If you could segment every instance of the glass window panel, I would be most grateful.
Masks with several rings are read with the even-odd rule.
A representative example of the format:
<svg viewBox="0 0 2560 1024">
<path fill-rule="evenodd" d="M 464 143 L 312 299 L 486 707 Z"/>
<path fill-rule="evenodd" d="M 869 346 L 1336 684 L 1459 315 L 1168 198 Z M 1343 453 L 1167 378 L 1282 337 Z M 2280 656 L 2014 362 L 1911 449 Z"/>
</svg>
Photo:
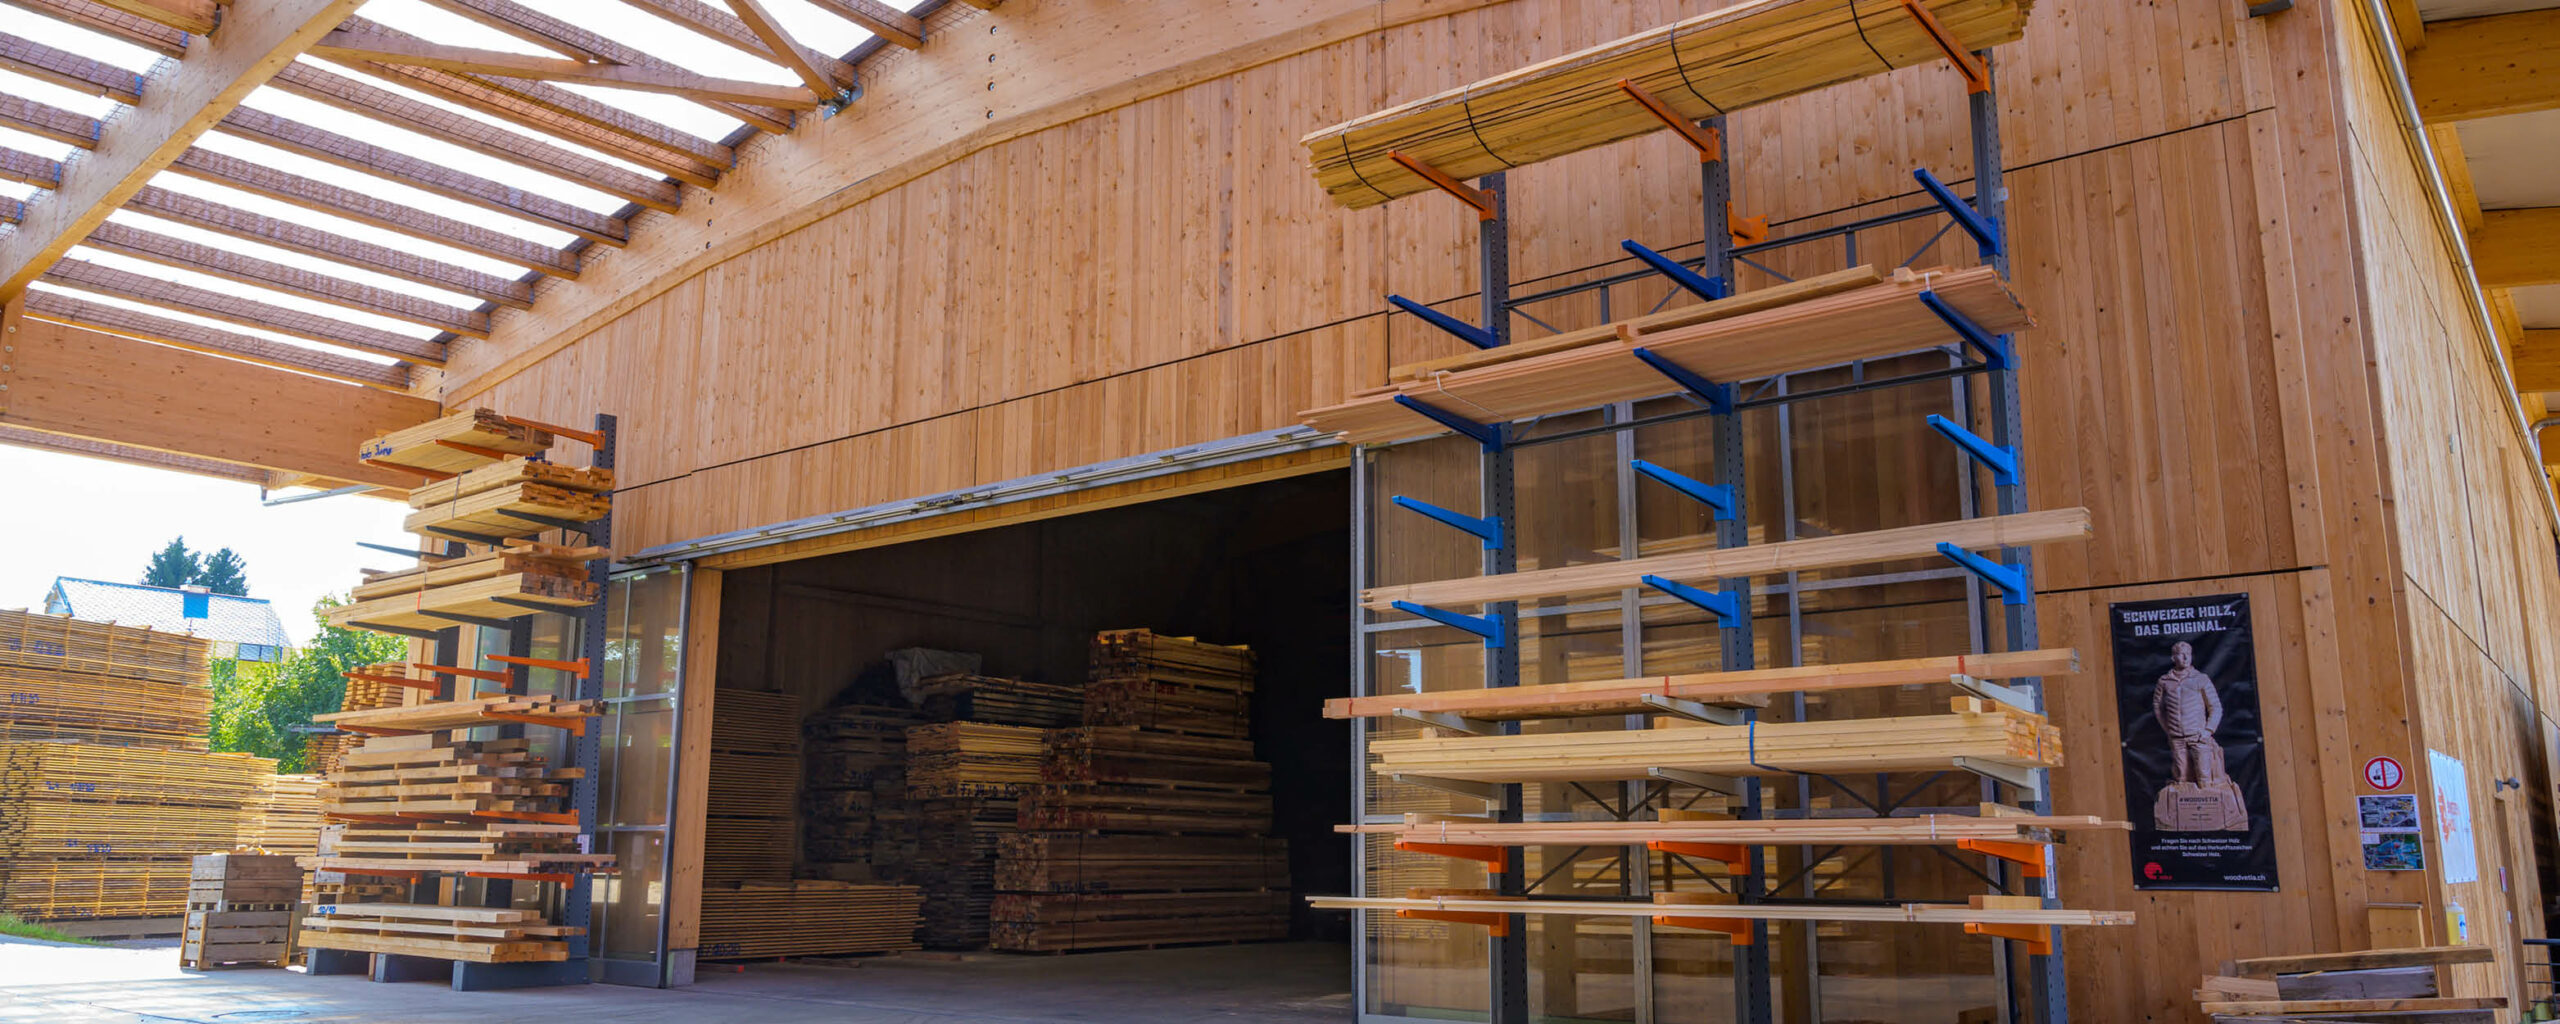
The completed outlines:
<svg viewBox="0 0 2560 1024">
<path fill-rule="evenodd" d="M 614 959 L 649 960 L 655 959 L 659 916 L 664 902 L 663 858 L 665 835 L 656 831 L 608 833 L 604 843 L 618 859 L 619 872 L 594 877 L 592 895 L 592 931 L 595 955 Z"/>
<path fill-rule="evenodd" d="M 604 777 L 606 785 L 603 821 L 612 826 L 661 825 L 667 822 L 668 779 L 673 766 L 673 712 L 671 700 L 657 699 L 612 705 L 604 762 L 611 767 Z"/>
</svg>

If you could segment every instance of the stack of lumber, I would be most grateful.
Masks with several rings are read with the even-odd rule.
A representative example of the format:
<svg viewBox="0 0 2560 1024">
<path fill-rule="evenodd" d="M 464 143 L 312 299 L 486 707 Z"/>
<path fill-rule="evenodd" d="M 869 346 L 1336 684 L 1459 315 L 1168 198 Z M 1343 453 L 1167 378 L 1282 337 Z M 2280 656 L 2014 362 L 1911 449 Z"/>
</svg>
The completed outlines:
<svg viewBox="0 0 2560 1024">
<path fill-rule="evenodd" d="M 227 966 L 285 966 L 289 955 L 292 912 L 302 887 L 302 872 L 293 857 L 230 853 L 204 855 L 193 858 L 180 949 L 180 965 L 183 970 L 198 971 Z"/>
<path fill-rule="evenodd" d="M 565 612 L 593 604 L 599 597 L 600 587 L 583 573 L 567 576 L 518 571 L 337 606 L 327 612 L 329 624 L 343 628 L 363 628 L 368 624 L 425 630 L 447 628 L 455 622 L 426 613 L 505 619 L 531 614 L 519 601 L 542 606 L 546 610 Z"/>
<path fill-rule="evenodd" d="M 1042 780 L 1043 731 L 1037 728 L 976 722 L 950 722 L 913 727 L 906 734 L 908 792 L 912 798 L 1013 797 L 1024 787 Z"/>
<path fill-rule="evenodd" d="M 589 562 L 608 553 L 605 548 L 589 546 L 571 547 L 511 538 L 503 549 L 438 561 L 399 571 L 366 571 L 365 581 L 352 589 L 352 600 L 362 602 L 514 574 L 581 580 L 589 578 Z"/>
<path fill-rule="evenodd" d="M 1254 676 L 1254 658 L 1249 648 L 1206 644 L 1190 638 L 1160 636 L 1145 630 L 1122 630 L 1099 633 L 1091 643 L 1092 658 L 1083 723 L 1088 725 L 1131 726 L 1157 731 L 1238 739 L 1248 735 Z"/>
<path fill-rule="evenodd" d="M 1018 825 L 1022 831 L 1091 831 L 1168 834 L 1250 835 L 1267 833 L 1271 827 L 1271 799 L 1268 794 L 1241 790 L 1185 789 L 1139 784 L 1101 783 L 1054 783 L 1032 788 L 1019 799 Z"/>
<path fill-rule="evenodd" d="M 323 813 L 336 819 L 367 823 L 394 821 L 407 817 L 468 819 L 476 815 L 524 815 L 559 811 L 576 770 L 551 770 L 525 739 L 425 742 L 429 737 L 398 737 L 413 742 L 391 743 L 377 737 L 345 756 L 342 770 L 327 777 L 320 793 Z M 350 844 L 340 843 L 341 854 L 352 852 Z"/>
<path fill-rule="evenodd" d="M 1092 893 L 1065 895 L 1002 893 L 992 905 L 994 945 L 1000 949 L 1023 952 L 1067 952 L 1092 949 L 1141 948 L 1180 943 L 1271 941 L 1287 937 L 1289 893 L 1284 890 L 1214 893 Z"/>
<path fill-rule="evenodd" d="M 954 949 L 977 948 L 987 945 L 1000 841 L 1014 833 L 1018 811 L 1016 797 L 1009 795 L 914 799 L 912 818 L 918 848 L 908 871 L 910 881 L 926 893 L 921 940 L 928 947 Z"/>
<path fill-rule="evenodd" d="M 407 503 L 415 510 L 453 503 L 478 494 L 522 484 L 533 484 L 568 492 L 594 494 L 611 492 L 615 477 L 612 469 L 569 467 L 517 456 L 481 465 L 452 478 L 429 483 L 410 489 Z"/>
<path fill-rule="evenodd" d="M 494 693 L 462 699 L 355 711 L 345 711 L 315 716 L 313 721 L 333 723 L 343 730 L 377 736 L 409 735 L 518 722 L 574 727 L 598 713 L 596 701 L 564 699 L 556 697 Z"/>
<path fill-rule="evenodd" d="M 400 706 L 406 701 L 409 689 L 358 676 L 387 677 L 407 674 L 407 666 L 403 662 L 362 666 L 346 677 L 339 711 L 361 711 Z M 306 757 L 314 771 L 326 774 L 340 771 L 345 753 L 355 744 L 355 735 L 333 730 L 326 732 L 314 732 L 306 740 Z"/>
<path fill-rule="evenodd" d="M 439 906 L 397 903 L 317 904 L 302 920 L 301 943 L 311 947 L 489 963 L 563 961 L 569 956 L 562 938 L 580 933 L 579 929 L 545 923 L 541 911 L 512 908 Z"/>
<path fill-rule="evenodd" d="M 1559 732 L 1503 736 L 1456 735 L 1372 741 L 1373 768 L 1381 775 L 1402 774 L 1487 782 L 1643 780 L 1654 767 L 1737 776 L 1760 776 L 1802 772 L 1834 774 L 1946 770 L 1959 757 L 2018 767 L 2058 767 L 2063 763 L 2059 731 L 2040 717 L 1959 697 L 1964 710 L 1945 715 L 1804 722 L 1771 722 L 1751 727 L 1701 725 L 1630 731 Z"/>
<path fill-rule="evenodd" d="M 800 880 L 780 883 L 705 886 L 701 899 L 702 944 L 698 955 L 708 960 L 875 953 L 915 949 L 923 895 L 916 886 L 869 885 L 817 880 Z"/>
<path fill-rule="evenodd" d="M 549 431 L 512 421 L 487 408 L 460 411 L 422 424 L 385 433 L 360 445 L 360 460 L 425 470 L 434 475 L 459 475 L 504 460 L 505 456 L 527 456 L 548 449 L 555 439 Z"/>
<path fill-rule="evenodd" d="M 201 750 L 207 728 L 210 693 L 205 686 L 210 643 L 187 635 L 15 611 L 0 611 L 0 741 L 56 739 Z"/>
<path fill-rule="evenodd" d="M 185 885 L 194 855 L 232 850 L 261 799 L 260 782 L 274 769 L 272 760 L 246 755 L 46 741 L 0 744 L 0 874 L 0 909 L 30 919 L 173 916 L 182 912 Z"/>
<path fill-rule="evenodd" d="M 1096 782 L 1223 790 L 1266 790 L 1271 779 L 1268 764 L 1253 759 L 1253 746 L 1247 741 L 1152 731 L 1133 726 L 1098 726 L 1054 731 L 1040 764 L 1041 779 L 1054 783 Z"/>
<path fill-rule="evenodd" d="M 854 881 L 883 881 L 913 861 L 916 839 L 907 809 L 905 731 L 919 721 L 911 709 L 847 704 L 810 715 L 803 727 L 804 770 L 801 810 L 803 852 L 811 871 L 825 877 Z"/>
<path fill-rule="evenodd" d="M 239 838 L 240 845 L 277 855 L 308 856 L 316 854 L 322 821 L 320 797 L 322 778 L 315 774 L 269 774 L 261 780 L 259 797 Z"/>
<path fill-rule="evenodd" d="M 2492 1024 L 2509 1003 L 2504 996 L 2460 997 L 2443 996 L 2442 971 L 2454 965 L 2492 963 L 2496 952 L 2487 946 L 2443 946 L 2252 958 L 2230 963 L 2230 976 L 2206 976 L 2196 992 L 2202 1011 L 2216 1021 L 2319 1020 L 2382 1020 L 2410 1024 Z"/>
<path fill-rule="evenodd" d="M 1216 836 L 1098 835 L 1079 833 L 1028 833 L 1004 837 L 997 884 L 1005 891 L 1038 894 L 1119 893 L 1181 890 L 1185 892 L 1287 890 L 1289 877 L 1285 841 L 1275 838 Z"/>
<path fill-rule="evenodd" d="M 1929 291 L 1989 331 L 2000 334 L 2033 326 L 2033 319 L 1991 267 L 1924 273 L 1901 271 L 1886 281 L 1682 326 L 1619 324 L 1572 347 L 1542 346 L 1542 354 L 1443 372 L 1359 393 L 1346 402 L 1300 413 L 1303 422 L 1353 443 L 1374 444 L 1445 433 L 1447 429 L 1396 402 L 1401 396 L 1456 411 L 1481 422 L 1501 422 L 1655 397 L 1675 390 L 1668 380 L 1632 353 L 1640 347 L 1714 381 L 1740 381 L 1960 343 L 1961 338 L 1918 297 Z"/>
<path fill-rule="evenodd" d="M 949 722 L 960 721 L 1040 727 L 1051 727 L 1074 724 L 1084 712 L 1084 698 L 1081 687 L 961 673 L 951 673 L 922 678 L 902 689 L 911 702 L 930 719 Z"/>
<path fill-rule="evenodd" d="M 706 884 L 785 882 L 791 878 L 796 847 L 797 781 L 801 771 L 796 699 L 789 694 L 723 688 L 715 691 L 703 870 Z"/>
<path fill-rule="evenodd" d="M 1665 129 L 1665 124 L 1617 84 L 1625 80 L 1646 91 L 1686 120 L 1703 119 L 1899 68 L 1942 61 L 1945 53 L 1900 0 L 1760 0 L 1725 8 L 1518 69 L 1314 132 L 1302 138 L 1318 181 L 1341 206 L 1363 208 L 1434 188 L 1429 180 L 1391 157 L 1396 152 L 1462 181 Z M 2020 39 L 2031 0 L 1920 0 L 1966 52 Z"/>
<path fill-rule="evenodd" d="M 495 487 L 448 501 L 424 506 L 404 517 L 403 528 L 412 532 L 433 534 L 438 530 L 457 532 L 475 538 L 510 538 L 527 537 L 557 528 L 543 520 L 590 522 L 609 514 L 612 500 L 605 494 L 542 483 L 522 482 Z"/>
</svg>

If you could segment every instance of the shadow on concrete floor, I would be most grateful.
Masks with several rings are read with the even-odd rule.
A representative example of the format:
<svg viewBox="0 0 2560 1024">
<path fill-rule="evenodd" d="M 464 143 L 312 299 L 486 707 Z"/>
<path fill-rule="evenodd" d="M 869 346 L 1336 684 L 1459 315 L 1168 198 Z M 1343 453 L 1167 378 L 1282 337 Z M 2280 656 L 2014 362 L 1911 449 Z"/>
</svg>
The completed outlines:
<svg viewBox="0 0 2560 1024">
<path fill-rule="evenodd" d="M 1273 1024 L 1351 1020 L 1348 948 L 1320 942 L 1222 946 L 1068 956 L 902 955 L 814 964 L 705 965 L 693 987 L 664 991 L 603 986 L 493 993 L 458 993 L 433 982 L 379 984 L 353 977 L 309 977 L 296 972 L 254 969 L 190 974 L 177 970 L 175 948 L 70 947 L 0 940 L 0 1024 L 206 1024 L 383 1022 L 461 1024 L 594 1022 L 598 1024 L 940 1024 L 982 1021 L 997 1024 L 1187 1024 L 1205 1021 Z"/>
</svg>

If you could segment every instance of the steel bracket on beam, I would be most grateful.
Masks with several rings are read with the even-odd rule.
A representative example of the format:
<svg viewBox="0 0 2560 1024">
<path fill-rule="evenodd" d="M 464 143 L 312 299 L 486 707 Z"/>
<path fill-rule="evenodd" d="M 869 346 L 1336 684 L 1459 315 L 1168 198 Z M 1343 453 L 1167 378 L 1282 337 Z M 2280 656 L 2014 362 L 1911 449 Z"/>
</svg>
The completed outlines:
<svg viewBox="0 0 2560 1024">
<path fill-rule="evenodd" d="M 1438 623 L 1472 633 L 1480 637 L 1487 648 L 1503 648 L 1509 645 L 1502 617 L 1495 615 L 1470 615 L 1397 599 L 1391 604 L 1395 609 L 1424 617 Z"/>
<path fill-rule="evenodd" d="M 1980 258 L 1987 261 L 1999 255 L 2002 247 L 1998 225 L 1980 213 L 1973 204 L 1959 197 L 1925 168 L 1914 168 L 1913 177 L 1950 216 L 1957 225 L 1975 240 Z"/>
<path fill-rule="evenodd" d="M 433 642 L 439 638 L 439 633 L 435 631 L 425 630 L 359 621 L 351 621 L 346 624 L 352 628 L 409 637 Z"/>
<path fill-rule="evenodd" d="M 2020 605 L 2030 603 L 2030 593 L 2024 573 L 2015 566 L 1994 562 L 1975 553 L 1947 542 L 1941 542 L 1936 546 L 1939 552 L 2001 591 L 2003 604 Z"/>
<path fill-rule="evenodd" d="M 417 528 L 418 532 L 430 533 L 471 543 L 490 545 L 501 544 L 506 538 L 501 536 L 481 534 L 440 526 L 422 526 Z"/>
<path fill-rule="evenodd" d="M 501 508 L 496 510 L 499 514 L 549 527 L 576 532 L 583 536 L 590 535 L 593 524 L 525 511 Z"/>
<path fill-rule="evenodd" d="M 1503 425 L 1480 423 L 1405 395 L 1397 395 L 1393 397 L 1397 403 L 1479 443 L 1487 453 L 1499 452 L 1505 445 Z"/>
<path fill-rule="evenodd" d="M 416 550 L 378 543 L 358 541 L 357 546 L 399 555 L 413 557 L 425 562 L 438 562 L 448 560 L 457 556 L 440 553 Z"/>
<path fill-rule="evenodd" d="M 531 601 L 513 597 L 500 596 L 489 598 L 492 602 L 525 609 L 530 612 L 569 615 L 576 615 L 581 606 L 564 606 Z"/>
<path fill-rule="evenodd" d="M 1722 278 L 1704 276 L 1675 260 L 1633 240 L 1621 240 L 1623 249 L 1682 288 L 1703 300 L 1718 300 L 1730 294 L 1730 289 Z"/>
<path fill-rule="evenodd" d="M 1734 391 L 1731 385 L 1717 384 L 1644 347 L 1637 347 L 1630 350 L 1634 356 L 1703 402 L 1717 415 L 1731 414 L 1734 404 Z"/>
<path fill-rule="evenodd" d="M 1964 674 L 1952 674 L 1949 682 L 1957 689 L 1968 694 L 2008 706 L 2025 712 L 2041 714 L 2036 698 L 2022 689 L 1992 682 Z"/>
<path fill-rule="evenodd" d="M 1983 354 L 1984 368 L 1995 371 L 2008 369 L 2012 362 L 2010 347 L 2004 338 L 1993 336 L 1975 323 L 1970 318 L 1947 303 L 1932 290 L 1924 290 L 1917 295 L 1919 301 L 1953 329 L 1963 341 Z"/>
<path fill-rule="evenodd" d="M 1657 711 L 1705 723 L 1721 725 L 1742 725 L 1744 719 L 1733 709 L 1711 706 L 1692 700 L 1671 697 L 1660 694 L 1641 694 L 1639 698 L 1640 703 Z"/>
<path fill-rule="evenodd" d="M 1431 776 L 1402 774 L 1391 774 L 1388 779 L 1399 784 L 1418 786 L 1492 802 L 1502 801 L 1501 788 L 1498 784 L 1449 779 Z"/>
<path fill-rule="evenodd" d="M 1390 304 L 1412 315 L 1428 324 L 1460 339 L 1479 349 L 1490 349 L 1500 344 L 1490 327 L 1479 327 L 1400 295 L 1390 294 L 1387 298 Z"/>
<path fill-rule="evenodd" d="M 1987 761 L 1975 758 L 1959 756 L 1952 759 L 1952 767 L 2021 789 L 2028 802 L 2043 800 L 2045 789 L 2040 770 Z"/>
<path fill-rule="evenodd" d="M 1421 724 L 1469 734 L 1487 736 L 1500 735 L 1502 730 L 1498 723 L 1466 717 L 1449 712 L 1438 712 L 1396 707 L 1391 713 L 1393 717 L 1416 722 Z"/>
<path fill-rule="evenodd" d="M 2005 486 L 2020 482 L 2019 464 L 2020 448 L 2013 446 L 1996 446 L 1942 415 L 1932 414 L 1927 417 L 1928 424 L 1993 473 L 1994 484 Z"/>
<path fill-rule="evenodd" d="M 1738 514 L 1731 486 L 1711 485 L 1643 459 L 1632 459 L 1630 464 L 1636 471 L 1710 507 L 1716 521 L 1732 521 Z"/>
<path fill-rule="evenodd" d="M 1649 778 L 1712 791 L 1739 798 L 1745 797 L 1747 783 L 1739 778 L 1684 769 L 1655 767 L 1646 769 Z"/>
<path fill-rule="evenodd" d="M 1710 592 L 1653 574 L 1646 574 L 1641 577 L 1642 582 L 1676 598 L 1710 612 L 1718 618 L 1720 628 L 1734 628 L 1740 620 L 1742 609 L 1736 596 L 1730 593 Z"/>
<path fill-rule="evenodd" d="M 513 631 L 521 624 L 519 619 L 502 619 L 420 609 L 416 614 L 482 628 Z"/>
<path fill-rule="evenodd" d="M 1399 507 L 1415 512 L 1479 538 L 1485 550 L 1499 550 L 1504 544 L 1504 526 L 1498 518 L 1471 516 L 1405 496 L 1398 495 L 1391 498 L 1392 503 Z"/>
</svg>

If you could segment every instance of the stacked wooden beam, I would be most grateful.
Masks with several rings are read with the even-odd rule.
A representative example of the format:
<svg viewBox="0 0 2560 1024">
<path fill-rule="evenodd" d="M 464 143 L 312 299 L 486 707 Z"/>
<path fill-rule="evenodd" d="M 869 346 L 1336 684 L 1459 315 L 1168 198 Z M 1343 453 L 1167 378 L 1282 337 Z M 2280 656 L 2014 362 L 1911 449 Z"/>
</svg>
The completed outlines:
<svg viewBox="0 0 2560 1024">
<path fill-rule="evenodd" d="M 1254 759 L 1250 741 L 1151 731 L 1134 726 L 1097 726 L 1054 731 L 1041 762 L 1041 779 L 1054 783 L 1109 783 L 1203 789 L 1262 791 L 1270 785 L 1269 765 Z"/>
<path fill-rule="evenodd" d="M 504 548 L 464 557 L 438 561 L 403 570 L 385 572 L 367 571 L 364 582 L 354 588 L 351 595 L 354 601 L 362 602 L 514 574 L 584 580 L 588 577 L 588 562 L 608 554 L 605 548 L 589 546 L 570 547 L 510 538 Z"/>
<path fill-rule="evenodd" d="M 1039 728 L 964 721 L 911 727 L 906 736 L 908 793 L 912 798 L 1011 797 L 1042 778 L 1043 733 Z"/>
<path fill-rule="evenodd" d="M 529 537 L 558 527 L 554 521 L 588 522 L 603 518 L 611 509 L 609 495 L 543 483 L 518 482 L 422 507 L 404 518 L 403 528 L 409 531 L 459 539 Z"/>
<path fill-rule="evenodd" d="M 915 860 L 915 837 L 906 792 L 906 730 L 919 722 L 910 709 L 852 704 L 811 714 L 803 726 L 804 774 L 801 810 L 803 852 L 813 871 L 843 881 L 876 881 L 892 878 Z"/>
<path fill-rule="evenodd" d="M 542 912 L 528 909 L 421 905 L 396 903 L 318 904 L 302 921 L 301 943 L 311 947 L 489 963 L 560 961 L 568 959 L 565 937 L 581 933 L 579 929 L 545 923 Z"/>
<path fill-rule="evenodd" d="M 930 719 L 1041 727 L 1072 725 L 1084 712 L 1083 690 L 1077 686 L 959 673 L 924 677 L 905 689 L 905 696 Z"/>
<path fill-rule="evenodd" d="M 817 879 L 777 883 L 707 886 L 702 894 L 701 923 L 703 939 L 698 955 L 708 960 L 858 954 L 915 949 L 923 895 L 918 887 L 901 885 L 867 885 Z"/>
<path fill-rule="evenodd" d="M 14 610 L 0 610 L 0 664 L 168 683 L 203 683 L 207 677 L 210 642 L 188 635 Z"/>
<path fill-rule="evenodd" d="M 406 675 L 407 668 L 404 662 L 363 666 L 346 679 L 340 711 L 360 711 L 399 706 L 405 702 L 411 689 L 376 681 L 380 678 Z M 356 743 L 355 734 L 333 731 L 315 732 L 306 739 L 306 758 L 316 773 L 331 774 L 341 770 L 344 755 Z"/>
<path fill-rule="evenodd" d="M 0 741 L 64 739 L 110 744 L 202 750 L 208 721 L 209 693 L 205 684 L 210 644 L 193 636 L 14 611 L 0 611 Z"/>
<path fill-rule="evenodd" d="M 1512 736 L 1455 735 L 1374 741 L 1369 745 L 1377 773 L 1489 782 L 1633 780 L 1647 778 L 1652 768 L 1668 768 L 1737 777 L 1806 772 L 1833 774 L 1944 770 L 1957 757 L 2016 767 L 2059 767 L 2063 760 L 2059 731 L 2039 716 L 2004 708 L 1981 708 L 1976 701 L 1968 709 L 1944 715 L 1803 722 L 1769 722 L 1750 727 L 1695 724 L 1642 730 L 1541 733 Z"/>
<path fill-rule="evenodd" d="M 567 792 L 567 782 L 575 778 L 574 770 L 552 771 L 525 739 L 436 742 L 437 733 L 421 736 L 375 737 L 344 757 L 342 770 L 328 776 L 320 794 L 323 813 L 338 819 L 369 822 L 404 816 L 455 817 L 534 814 L 556 810 Z"/>
<path fill-rule="evenodd" d="M 597 714 L 597 702 L 544 696 L 523 696 L 493 693 L 461 699 L 318 715 L 313 721 L 335 723 L 342 729 L 380 736 L 406 735 L 518 722 L 571 726 Z M 389 745 L 372 745 L 375 750 Z"/>
<path fill-rule="evenodd" d="M 327 613 L 329 624 L 343 628 L 365 628 L 370 625 L 420 630 L 442 629 L 456 624 L 449 616 L 504 619 L 530 614 L 529 605 L 564 613 L 593 604 L 601 596 L 598 583 L 583 577 L 518 571 L 333 607 Z"/>
<path fill-rule="evenodd" d="M 715 690 L 703 871 L 706 884 L 777 883 L 792 878 L 796 840 L 797 781 L 801 771 L 796 699 L 791 694 L 727 689 Z"/>
<path fill-rule="evenodd" d="M 2488 964 L 2498 959 L 2490 946 L 2455 945 L 2252 958 L 2230 962 L 2231 975 L 2205 977 L 2196 992 L 2202 1010 L 2215 1021 L 2385 1020 L 2401 1024 L 2490 1024 L 2509 1003 L 2505 996 L 2456 997 L 2443 995 L 2444 972 L 2458 964 Z"/>
<path fill-rule="evenodd" d="M 603 493 L 611 491 L 615 479 L 613 470 L 572 467 L 519 457 L 506 459 L 473 468 L 449 479 L 428 483 L 410 490 L 407 503 L 414 509 L 427 509 L 502 488 L 522 484 L 534 484 L 574 493 Z"/>
<path fill-rule="evenodd" d="M 239 839 L 239 844 L 272 854 L 290 856 L 309 856 L 315 854 L 322 822 L 320 794 L 322 778 L 315 774 L 269 774 L 261 780 L 260 794 Z"/>
<path fill-rule="evenodd" d="M 456 476 L 503 460 L 508 456 L 523 456 L 545 451 L 555 440 L 549 431 L 515 422 L 488 409 L 470 409 L 374 438 L 360 446 L 359 457 L 362 461 L 426 470 L 431 474 Z"/>
<path fill-rule="evenodd" d="M 255 756 L 49 741 L 0 744 L 0 874 L 0 909 L 28 919 L 83 919 L 107 917 L 175 917 L 183 911 L 186 885 L 194 855 L 233 849 L 261 797 L 260 782 L 272 772 L 273 761 Z"/>
<path fill-rule="evenodd" d="M 1248 735 L 1255 664 L 1249 648 L 1206 644 L 1190 638 L 1160 636 L 1144 629 L 1099 633 L 1091 644 L 1092 658 L 1083 722 L 1087 725 L 1132 726 L 1155 731 L 1240 739 Z"/>
<path fill-rule="evenodd" d="M 1917 274 L 1906 271 L 1875 285 L 1815 296 L 1743 314 L 1681 326 L 1618 324 L 1605 339 L 1524 358 L 1440 373 L 1363 392 L 1342 403 L 1300 413 L 1305 423 L 1354 443 L 1380 443 L 1446 433 L 1446 429 L 1397 402 L 1400 397 L 1463 413 L 1467 418 L 1485 422 L 1508 421 L 1655 397 L 1675 390 L 1666 378 L 1632 353 L 1639 347 L 1714 381 L 1740 381 L 1960 343 L 1961 339 L 1920 297 L 1929 293 L 1994 334 L 2024 329 L 2035 322 L 1991 267 Z"/>
<path fill-rule="evenodd" d="M 293 909 L 302 887 L 302 872 L 293 857 L 231 853 L 197 856 L 191 864 L 188 900 L 180 947 L 180 965 L 183 970 L 198 971 L 228 966 L 286 966 Z"/>
<path fill-rule="evenodd" d="M 1303 138 L 1318 181 L 1338 204 L 1359 209 L 1434 188 L 1432 181 L 1397 155 L 1459 181 L 1663 130 L 1666 124 L 1619 83 L 1628 81 L 1685 120 L 1703 119 L 1891 70 L 1946 59 L 1940 45 L 1900 0 L 1756 0 L 1715 11 L 1532 65 L 1314 132 Z M 2021 38 L 2031 0 L 1920 0 L 1964 51 L 1982 49 Z"/>
<path fill-rule="evenodd" d="M 995 878 L 1001 840 L 1014 834 L 1018 814 L 1017 797 L 1010 795 L 912 799 L 913 823 L 918 845 L 908 879 L 927 893 L 920 939 L 929 947 L 959 949 L 984 947 L 989 941 L 989 916 L 996 889 Z"/>
</svg>

